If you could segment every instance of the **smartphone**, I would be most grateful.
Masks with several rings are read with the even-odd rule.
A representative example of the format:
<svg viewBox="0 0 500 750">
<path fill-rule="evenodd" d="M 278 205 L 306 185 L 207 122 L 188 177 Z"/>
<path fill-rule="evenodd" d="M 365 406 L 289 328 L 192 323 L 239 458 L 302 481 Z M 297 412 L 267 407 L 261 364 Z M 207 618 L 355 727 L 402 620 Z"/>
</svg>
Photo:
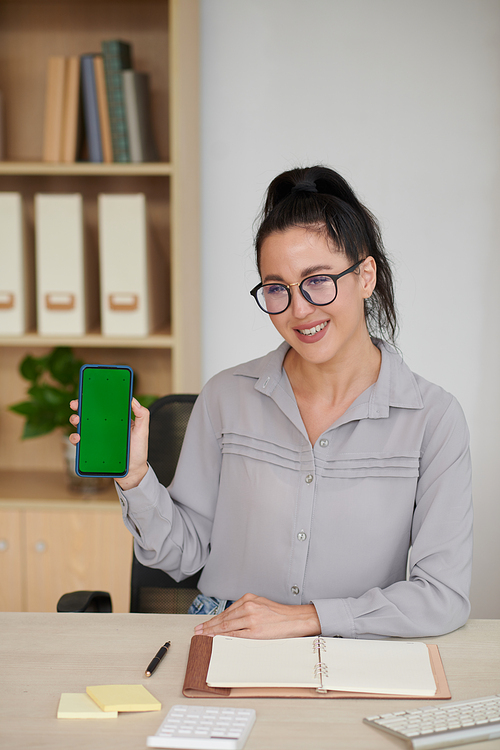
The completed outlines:
<svg viewBox="0 0 500 750">
<path fill-rule="evenodd" d="M 133 385 L 133 370 L 127 366 L 83 365 L 80 370 L 79 387 L 79 420 L 78 431 L 81 440 L 77 443 L 75 471 L 80 477 L 123 477 L 128 473 L 130 440 L 131 408 Z"/>
</svg>

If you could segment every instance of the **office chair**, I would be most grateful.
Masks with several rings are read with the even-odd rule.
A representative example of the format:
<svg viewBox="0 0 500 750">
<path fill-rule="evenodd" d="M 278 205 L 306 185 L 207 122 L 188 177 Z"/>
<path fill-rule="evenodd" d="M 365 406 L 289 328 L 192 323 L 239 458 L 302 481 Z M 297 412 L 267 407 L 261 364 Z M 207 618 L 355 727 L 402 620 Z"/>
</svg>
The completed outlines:
<svg viewBox="0 0 500 750">
<path fill-rule="evenodd" d="M 173 394 L 159 399 L 150 406 L 150 426 L 148 452 L 148 461 L 162 484 L 168 487 L 174 476 L 188 421 L 197 396 L 192 394 Z M 197 592 L 197 584 L 201 571 L 180 582 L 176 582 L 167 574 L 162 571 L 141 565 L 133 552 L 131 580 L 131 595 L 130 612 L 186 613 Z"/>
<path fill-rule="evenodd" d="M 191 394 L 175 394 L 162 397 L 150 406 L 150 426 L 148 452 L 148 461 L 162 484 L 168 486 L 173 478 L 189 418 L 197 395 Z M 142 565 L 133 553 L 131 577 L 131 595 L 130 612 L 165 613 L 186 613 L 190 604 L 197 594 L 197 584 L 201 571 L 180 582 L 176 582 L 167 574 L 162 571 Z M 82 612 L 86 611 L 111 612 L 112 608 L 110 595 L 106 592 L 79 591 L 65 594 L 58 600 L 57 612 Z"/>
</svg>

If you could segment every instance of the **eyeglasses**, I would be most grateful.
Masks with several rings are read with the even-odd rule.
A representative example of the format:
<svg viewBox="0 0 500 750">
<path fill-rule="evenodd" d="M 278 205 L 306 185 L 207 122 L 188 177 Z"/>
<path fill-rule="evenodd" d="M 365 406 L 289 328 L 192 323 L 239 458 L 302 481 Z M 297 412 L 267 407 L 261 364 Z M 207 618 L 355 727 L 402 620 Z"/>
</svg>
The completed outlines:
<svg viewBox="0 0 500 750">
<path fill-rule="evenodd" d="M 342 277 L 356 270 L 364 259 L 362 259 L 338 275 L 327 274 L 315 275 L 307 277 L 301 281 L 289 285 L 278 283 L 259 284 L 250 291 L 260 308 L 265 312 L 271 315 L 280 314 L 288 308 L 291 302 L 291 286 L 298 286 L 303 297 L 311 304 L 318 306 L 324 306 L 330 304 L 336 299 L 338 292 L 337 281 Z"/>
</svg>

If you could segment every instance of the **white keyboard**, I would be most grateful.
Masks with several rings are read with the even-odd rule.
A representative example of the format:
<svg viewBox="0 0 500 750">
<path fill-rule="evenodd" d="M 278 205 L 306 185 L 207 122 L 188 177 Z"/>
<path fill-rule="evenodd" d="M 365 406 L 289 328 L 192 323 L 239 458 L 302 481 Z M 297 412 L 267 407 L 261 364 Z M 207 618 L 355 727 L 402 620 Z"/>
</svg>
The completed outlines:
<svg viewBox="0 0 500 750">
<path fill-rule="evenodd" d="M 256 710 L 230 707 L 225 707 L 190 705 L 175 705 L 170 710 L 154 736 L 147 737 L 147 747 L 170 748 L 189 748 L 195 750 L 242 750 L 256 718 Z"/>
<path fill-rule="evenodd" d="M 429 750 L 462 744 L 494 739 L 500 737 L 500 694 L 482 698 L 458 702 L 454 702 L 407 711 L 401 711 L 365 718 L 364 722 L 411 742 L 414 750 Z"/>
</svg>

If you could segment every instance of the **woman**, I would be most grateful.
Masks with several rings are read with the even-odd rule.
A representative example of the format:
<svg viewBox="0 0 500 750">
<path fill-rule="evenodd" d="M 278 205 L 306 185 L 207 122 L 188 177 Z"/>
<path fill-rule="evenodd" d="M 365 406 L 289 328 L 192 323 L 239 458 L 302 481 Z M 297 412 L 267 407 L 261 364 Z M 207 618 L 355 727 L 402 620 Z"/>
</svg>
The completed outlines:
<svg viewBox="0 0 500 750">
<path fill-rule="evenodd" d="M 257 261 L 262 281 L 251 293 L 285 340 L 279 348 L 264 357 L 220 373 L 207 383 L 195 404 L 173 483 L 167 492 L 147 464 L 148 411 L 135 401 L 129 475 L 118 486 L 126 525 L 134 536 L 136 555 L 143 564 L 163 569 L 179 581 L 204 567 L 199 586 L 202 593 L 190 611 L 217 614 L 194 632 L 258 638 L 277 638 L 321 634 L 364 638 L 429 636 L 448 632 L 464 624 L 469 612 L 472 524 L 469 443 L 464 415 L 454 397 L 411 372 L 396 351 L 376 335 L 393 341 L 396 327 L 391 274 L 376 222 L 340 175 L 322 166 L 284 172 L 271 183 L 256 239 Z"/>
</svg>

